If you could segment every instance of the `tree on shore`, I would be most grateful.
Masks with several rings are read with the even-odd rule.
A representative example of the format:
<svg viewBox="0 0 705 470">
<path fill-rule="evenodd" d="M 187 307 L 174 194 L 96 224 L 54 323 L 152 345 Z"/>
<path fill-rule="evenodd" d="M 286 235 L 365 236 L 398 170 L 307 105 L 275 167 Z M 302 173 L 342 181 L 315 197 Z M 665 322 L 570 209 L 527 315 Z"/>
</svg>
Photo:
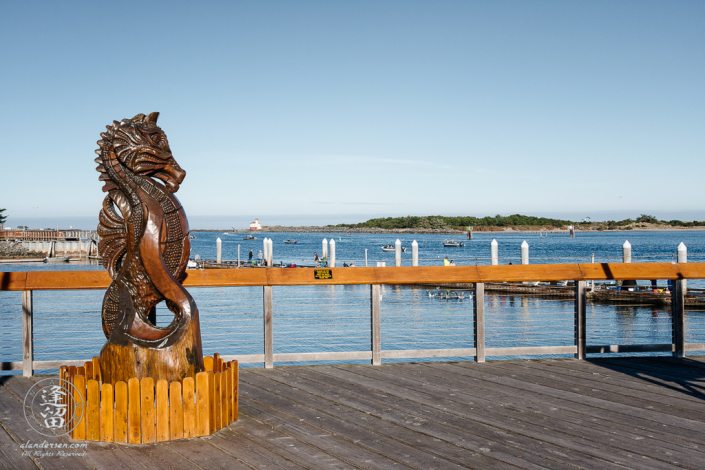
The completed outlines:
<svg viewBox="0 0 705 470">
<path fill-rule="evenodd" d="M 4 209 L 0 209 L 0 224 L 4 224 L 7 218 L 7 216 L 3 216 L 3 212 L 7 209 L 2 208 Z"/>
<path fill-rule="evenodd" d="M 655 217 L 650 215 L 642 214 L 636 219 L 636 222 L 641 223 L 650 223 L 655 224 L 659 223 L 659 220 Z"/>
</svg>

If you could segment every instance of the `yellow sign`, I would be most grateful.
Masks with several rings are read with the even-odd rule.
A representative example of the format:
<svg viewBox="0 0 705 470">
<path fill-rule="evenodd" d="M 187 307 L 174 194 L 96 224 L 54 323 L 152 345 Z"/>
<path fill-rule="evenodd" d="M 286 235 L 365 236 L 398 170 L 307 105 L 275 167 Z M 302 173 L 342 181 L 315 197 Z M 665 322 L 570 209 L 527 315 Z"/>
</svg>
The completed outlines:
<svg viewBox="0 0 705 470">
<path fill-rule="evenodd" d="M 332 270 L 330 269 L 318 269 L 314 270 L 314 278 L 319 280 L 323 280 L 332 279 Z"/>
</svg>

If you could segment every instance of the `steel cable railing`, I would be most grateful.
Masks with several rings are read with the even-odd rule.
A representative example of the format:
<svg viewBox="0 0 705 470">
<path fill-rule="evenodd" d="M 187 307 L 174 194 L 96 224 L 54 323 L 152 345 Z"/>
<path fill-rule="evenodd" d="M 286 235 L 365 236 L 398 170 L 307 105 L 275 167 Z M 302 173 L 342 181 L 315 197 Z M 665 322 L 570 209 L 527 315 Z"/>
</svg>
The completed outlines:
<svg viewBox="0 0 705 470">
<path fill-rule="evenodd" d="M 303 353 L 361 352 L 370 350 L 371 336 L 369 310 L 369 295 L 365 295 L 368 286 L 339 286 L 331 285 L 302 288 L 281 286 L 273 290 L 273 355 L 281 355 Z M 359 360 L 337 361 L 333 360 L 325 363 L 362 362 Z M 295 363 L 290 361 L 282 361 L 283 365 Z"/>
<path fill-rule="evenodd" d="M 372 289 L 369 284 L 230 287 L 189 287 L 199 309 L 204 355 L 218 353 L 227 358 L 240 358 L 243 364 L 353 363 L 374 361 L 375 349 L 385 362 L 413 360 L 460 360 L 505 357 L 564 357 L 583 352 L 603 354 L 612 352 L 638 354 L 669 353 L 674 343 L 677 311 L 670 306 L 618 305 L 586 301 L 584 297 L 563 298 L 541 297 L 529 293 L 485 292 L 483 283 L 472 290 L 434 289 L 432 279 L 427 289 L 416 285 L 382 284 Z M 5 370 L 19 370 L 27 364 L 23 346 L 24 306 L 28 306 L 32 323 L 30 370 L 54 369 L 55 361 L 78 362 L 97 355 L 105 342 L 100 317 L 104 291 L 100 290 L 34 291 L 0 291 L 0 356 Z M 685 350 L 698 350 L 705 341 L 705 302 L 689 297 L 685 314 Z M 174 315 L 161 303 L 156 312 L 156 325 L 167 326 Z M 585 281 L 576 281 L 578 292 L 585 292 Z M 520 291 L 527 284 L 506 284 Z M 673 281 L 674 293 L 682 281 Z M 379 332 L 379 340 L 375 339 L 375 321 Z M 380 312 L 375 316 L 376 301 Z"/>
<path fill-rule="evenodd" d="M 413 359 L 417 361 L 458 360 L 468 359 L 467 355 L 447 356 L 442 358 L 422 357 L 423 352 L 438 350 L 475 348 L 472 293 L 465 291 L 454 291 L 454 298 L 442 298 L 450 296 L 450 291 L 440 290 L 431 291 L 417 287 L 381 286 L 381 347 L 383 351 L 418 351 L 419 356 Z M 391 357 L 384 360 L 388 362 L 408 361 L 409 357 L 399 358 Z"/>
</svg>

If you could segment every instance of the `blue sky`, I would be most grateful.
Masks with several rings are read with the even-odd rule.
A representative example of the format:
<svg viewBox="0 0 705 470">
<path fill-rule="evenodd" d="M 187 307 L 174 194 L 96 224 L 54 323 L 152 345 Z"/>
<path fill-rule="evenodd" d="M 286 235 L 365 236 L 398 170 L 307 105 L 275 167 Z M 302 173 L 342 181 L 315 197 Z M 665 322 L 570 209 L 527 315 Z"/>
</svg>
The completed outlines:
<svg viewBox="0 0 705 470">
<path fill-rule="evenodd" d="M 478 216 L 515 213 L 605 218 L 652 213 L 660 217 L 704 218 L 702 182 L 705 165 L 705 1 L 608 1 L 289 2 L 4 2 L 0 2 L 0 207 L 7 207 L 8 224 L 83 224 L 97 218 L 103 196 L 93 160 L 99 134 L 111 121 L 157 110 L 177 161 L 189 173 L 178 194 L 195 228 L 200 224 L 229 227 L 258 216 L 264 223 L 322 223 L 357 222 L 373 216 L 444 214 Z"/>
</svg>

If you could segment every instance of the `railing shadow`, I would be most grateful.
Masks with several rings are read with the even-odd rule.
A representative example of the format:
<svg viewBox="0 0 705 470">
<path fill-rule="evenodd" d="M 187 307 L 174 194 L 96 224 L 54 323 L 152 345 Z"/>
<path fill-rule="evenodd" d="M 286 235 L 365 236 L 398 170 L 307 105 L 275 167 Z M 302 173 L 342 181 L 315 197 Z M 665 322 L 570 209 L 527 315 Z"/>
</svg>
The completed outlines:
<svg viewBox="0 0 705 470">
<path fill-rule="evenodd" d="M 687 358 L 663 357 L 645 357 L 633 358 L 621 357 L 619 358 L 598 358 L 586 359 L 592 364 L 612 371 L 619 374 L 631 376 L 645 382 L 696 398 L 705 401 L 705 363 Z M 649 361 L 648 365 L 645 360 Z"/>
</svg>

